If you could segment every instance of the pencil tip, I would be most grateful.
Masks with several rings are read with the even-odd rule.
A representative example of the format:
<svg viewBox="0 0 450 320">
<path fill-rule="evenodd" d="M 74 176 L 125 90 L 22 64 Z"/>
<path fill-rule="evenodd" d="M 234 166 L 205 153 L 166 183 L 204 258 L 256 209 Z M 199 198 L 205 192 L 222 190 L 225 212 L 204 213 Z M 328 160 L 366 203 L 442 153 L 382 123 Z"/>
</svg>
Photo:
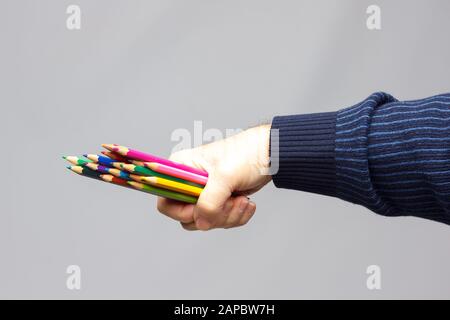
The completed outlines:
<svg viewBox="0 0 450 320">
<path fill-rule="evenodd" d="M 66 160 L 67 156 L 62 156 L 63 159 Z"/>
<path fill-rule="evenodd" d="M 68 166 L 65 168 L 69 169 L 72 169 L 72 166 Z"/>
</svg>

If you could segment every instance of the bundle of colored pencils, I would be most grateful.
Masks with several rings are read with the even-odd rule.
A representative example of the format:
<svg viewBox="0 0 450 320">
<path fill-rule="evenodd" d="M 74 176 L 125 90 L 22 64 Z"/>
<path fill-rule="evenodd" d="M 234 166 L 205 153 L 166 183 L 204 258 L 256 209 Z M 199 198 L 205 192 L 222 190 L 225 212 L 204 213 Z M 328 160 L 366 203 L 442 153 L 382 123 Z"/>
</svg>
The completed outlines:
<svg viewBox="0 0 450 320">
<path fill-rule="evenodd" d="M 86 154 L 82 157 L 72 156 L 64 156 L 63 158 L 73 164 L 67 168 L 80 175 L 121 186 L 130 188 L 167 198 L 189 203 L 196 203 L 199 196 L 207 182 L 208 177 L 208 173 L 202 170 L 181 164 L 122 146 L 114 144 L 103 144 L 102 146 L 108 151 L 101 151 L 102 155 L 92 154 Z"/>
</svg>

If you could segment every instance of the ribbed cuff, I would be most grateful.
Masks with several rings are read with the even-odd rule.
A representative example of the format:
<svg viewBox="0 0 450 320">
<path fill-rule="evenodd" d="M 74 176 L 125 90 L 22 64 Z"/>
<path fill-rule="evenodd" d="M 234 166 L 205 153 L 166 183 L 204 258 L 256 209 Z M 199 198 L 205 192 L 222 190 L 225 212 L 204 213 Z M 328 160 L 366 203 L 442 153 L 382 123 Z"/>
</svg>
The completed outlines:
<svg viewBox="0 0 450 320">
<path fill-rule="evenodd" d="M 336 112 L 328 112 L 302 115 L 280 116 L 274 118 L 272 122 L 271 139 L 271 143 L 270 150 L 273 169 L 275 158 L 278 153 L 278 171 L 272 176 L 275 187 L 282 188 L 293 189 L 327 195 L 336 196 L 336 180 L 335 145 Z M 277 129 L 278 133 L 273 130 Z"/>
</svg>

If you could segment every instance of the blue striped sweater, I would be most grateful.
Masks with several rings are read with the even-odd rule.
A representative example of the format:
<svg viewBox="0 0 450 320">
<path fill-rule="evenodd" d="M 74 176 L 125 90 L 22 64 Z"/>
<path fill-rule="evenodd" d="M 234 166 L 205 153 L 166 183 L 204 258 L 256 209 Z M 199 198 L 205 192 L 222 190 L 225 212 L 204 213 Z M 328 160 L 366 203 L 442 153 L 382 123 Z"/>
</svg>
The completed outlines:
<svg viewBox="0 0 450 320">
<path fill-rule="evenodd" d="M 274 117 L 271 129 L 278 129 L 279 171 L 272 177 L 276 187 L 307 191 L 337 197 L 353 203 L 362 205 L 379 214 L 386 216 L 414 216 L 450 224 L 450 94 L 443 94 L 424 99 L 402 102 L 383 92 L 377 92 L 356 105 L 334 112 Z"/>
</svg>

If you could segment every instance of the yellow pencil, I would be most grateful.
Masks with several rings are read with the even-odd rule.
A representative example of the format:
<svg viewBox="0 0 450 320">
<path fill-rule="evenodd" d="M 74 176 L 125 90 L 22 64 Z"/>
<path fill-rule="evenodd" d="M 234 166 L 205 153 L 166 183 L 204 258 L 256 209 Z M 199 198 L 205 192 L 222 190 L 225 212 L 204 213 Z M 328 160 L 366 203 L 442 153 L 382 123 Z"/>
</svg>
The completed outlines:
<svg viewBox="0 0 450 320">
<path fill-rule="evenodd" d="M 130 177 L 134 180 L 138 182 L 142 182 L 153 186 L 162 188 L 197 197 L 199 196 L 203 189 L 198 187 L 193 186 L 178 182 L 158 177 L 152 176 L 144 176 L 140 175 L 130 174 Z"/>
</svg>

